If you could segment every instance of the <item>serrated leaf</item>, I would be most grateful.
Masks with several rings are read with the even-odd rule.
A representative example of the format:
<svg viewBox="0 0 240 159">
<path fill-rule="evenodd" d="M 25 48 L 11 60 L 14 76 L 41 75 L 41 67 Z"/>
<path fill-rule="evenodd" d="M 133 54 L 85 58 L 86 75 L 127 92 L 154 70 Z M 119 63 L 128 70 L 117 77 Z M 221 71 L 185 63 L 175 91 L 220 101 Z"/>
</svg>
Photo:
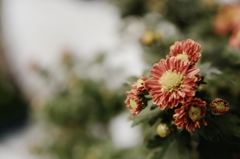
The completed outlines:
<svg viewBox="0 0 240 159">
<path fill-rule="evenodd" d="M 168 137 L 163 138 L 158 135 L 156 135 L 155 134 L 154 139 L 149 140 L 147 144 L 147 148 L 152 149 L 158 147 L 162 147 L 160 146 L 164 145 L 164 142 L 168 142 L 169 138 L 168 140 Z"/>
<path fill-rule="evenodd" d="M 200 72 L 201 76 L 205 76 L 207 73 L 207 72 L 211 65 L 211 63 L 207 62 L 209 63 L 203 63 L 205 64 L 200 63 L 202 64 L 198 63 L 197 62 L 197 66 L 200 70 Z"/>
<path fill-rule="evenodd" d="M 207 126 L 202 126 L 200 130 L 199 128 L 199 134 L 203 136 L 206 140 L 211 141 L 219 141 L 219 137 L 220 133 L 219 135 L 220 131 L 210 122 L 209 121 Z"/>
<path fill-rule="evenodd" d="M 158 118 L 158 116 L 162 111 L 159 109 L 153 109 L 152 111 L 151 106 L 147 106 L 144 110 L 141 111 L 138 115 L 133 118 L 130 119 L 134 121 L 133 122 L 132 127 L 137 125 L 143 122 L 144 122 L 148 123 L 149 121 L 152 126 Z"/>
<path fill-rule="evenodd" d="M 184 146 L 184 144 L 180 139 L 181 137 L 177 135 L 173 134 L 174 135 L 170 136 L 166 139 L 165 139 L 160 148 L 157 152 L 154 152 L 153 157 L 152 155 L 151 159 L 190 159 L 190 153 L 186 146 Z"/>
<path fill-rule="evenodd" d="M 208 78 L 212 78 L 213 75 L 218 75 L 222 74 L 222 70 L 221 72 L 218 68 L 212 67 L 211 68 L 211 63 L 207 62 L 209 63 L 199 64 L 197 64 L 197 66 L 200 70 L 200 75 L 202 76 L 206 76 Z"/>
<path fill-rule="evenodd" d="M 148 122 L 149 126 L 153 126 L 159 117 L 157 116 L 150 118 L 150 120 Z"/>
<path fill-rule="evenodd" d="M 231 140 L 233 136 L 240 137 L 240 128 L 239 130 L 240 119 L 239 117 L 233 114 L 229 113 L 224 115 L 218 116 L 217 116 L 210 122 L 216 127 L 217 127 L 225 139 Z"/>
<path fill-rule="evenodd" d="M 199 143 L 201 134 L 200 135 L 199 130 L 195 130 L 197 131 L 190 132 L 191 138 L 198 143 Z"/>
</svg>

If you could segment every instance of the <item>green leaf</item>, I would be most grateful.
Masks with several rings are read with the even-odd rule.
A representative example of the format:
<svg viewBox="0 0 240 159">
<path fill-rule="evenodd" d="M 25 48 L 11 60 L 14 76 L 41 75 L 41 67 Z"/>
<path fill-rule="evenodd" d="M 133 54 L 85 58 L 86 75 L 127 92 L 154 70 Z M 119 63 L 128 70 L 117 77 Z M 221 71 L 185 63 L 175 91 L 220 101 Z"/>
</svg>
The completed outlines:
<svg viewBox="0 0 240 159">
<path fill-rule="evenodd" d="M 163 111 L 161 111 L 161 110 L 157 108 L 152 110 L 151 107 L 152 106 L 148 106 L 143 110 L 136 116 L 132 118 L 133 117 L 129 118 L 134 121 L 133 122 L 132 127 L 137 125 L 143 122 L 149 123 L 151 127 L 154 123 L 155 123 L 159 116 L 159 114 L 163 113 Z"/>
<path fill-rule="evenodd" d="M 216 116 L 213 118 L 209 119 L 206 121 L 208 124 L 207 126 L 203 126 L 199 129 L 198 129 L 194 132 L 191 133 L 192 138 L 196 141 L 198 142 L 199 140 L 199 135 L 203 136 L 206 140 L 211 141 L 218 141 L 222 139 L 229 141 L 233 141 L 233 137 L 237 137 L 240 138 L 240 133 L 239 128 L 240 118 L 235 115 L 229 113 L 229 114 L 222 115 L 220 116 Z"/>
<path fill-rule="evenodd" d="M 232 137 L 235 136 L 240 138 L 240 128 L 239 130 L 240 119 L 239 117 L 233 114 L 229 113 L 228 114 L 217 116 L 210 122 L 213 124 L 214 124 L 214 126 L 218 128 L 221 133 L 221 134 L 224 138 L 228 140 L 232 140 Z"/>
<path fill-rule="evenodd" d="M 168 137 L 163 138 L 158 135 L 156 135 L 155 134 L 154 139 L 149 140 L 147 144 L 147 148 L 151 149 L 163 146 L 164 144 L 164 143 L 168 142 L 169 138 L 168 140 Z"/>
<path fill-rule="evenodd" d="M 201 129 L 198 130 L 200 135 L 202 135 L 206 140 L 211 141 L 219 141 L 219 135 L 220 131 L 210 122 L 209 121 L 207 126 L 202 126 Z"/>
<path fill-rule="evenodd" d="M 181 140 L 182 136 L 176 135 L 177 134 L 172 134 L 166 138 L 162 138 L 160 141 L 159 137 L 155 142 L 151 141 L 151 145 L 147 145 L 152 148 L 157 145 L 157 142 L 161 142 L 158 145 L 161 146 L 160 148 L 153 151 L 153 156 L 152 154 L 151 159 L 190 159 L 190 153 L 186 146 L 185 145 L 184 141 Z"/>
<path fill-rule="evenodd" d="M 207 73 L 207 72 L 211 65 L 212 64 L 208 62 L 203 64 L 197 63 L 197 67 L 201 70 L 201 74 L 200 72 L 201 76 L 205 76 Z"/>
</svg>

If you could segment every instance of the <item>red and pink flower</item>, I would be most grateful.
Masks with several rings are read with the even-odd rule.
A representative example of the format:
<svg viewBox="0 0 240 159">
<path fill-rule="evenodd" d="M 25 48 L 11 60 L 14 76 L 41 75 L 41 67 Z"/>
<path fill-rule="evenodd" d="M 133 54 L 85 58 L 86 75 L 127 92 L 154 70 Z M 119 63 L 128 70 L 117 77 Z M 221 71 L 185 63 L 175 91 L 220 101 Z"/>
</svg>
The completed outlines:
<svg viewBox="0 0 240 159">
<path fill-rule="evenodd" d="M 144 109 L 146 105 L 145 104 L 143 100 L 144 100 L 144 94 L 148 93 L 147 92 L 147 89 L 145 85 L 145 81 L 147 80 L 147 77 L 143 76 L 142 77 L 135 82 L 134 82 L 130 91 L 126 92 L 127 96 L 125 103 L 127 107 L 130 111 L 133 116 L 135 116 L 140 113 L 142 109 Z"/>
<path fill-rule="evenodd" d="M 206 102 L 201 100 L 200 98 L 192 98 L 190 99 L 184 103 L 183 104 L 180 108 L 175 109 L 175 113 L 173 116 L 173 117 L 175 120 L 175 124 L 179 129 L 186 128 L 186 130 L 191 131 L 195 131 L 197 127 L 198 128 L 200 128 L 201 124 L 205 125 L 203 126 L 207 126 L 207 124 L 205 120 L 204 119 L 206 112 Z"/>
<path fill-rule="evenodd" d="M 167 106 L 170 108 L 176 107 L 179 103 L 183 103 L 186 100 L 194 96 L 195 94 L 195 88 L 197 88 L 197 84 L 196 83 L 199 79 L 199 78 L 198 74 L 200 70 L 194 66 L 190 65 L 191 64 L 187 61 L 178 59 L 175 57 L 171 57 L 165 60 L 163 59 L 158 63 L 154 64 L 153 68 L 150 72 L 152 76 L 152 77 L 148 79 L 145 83 L 146 86 L 149 90 L 149 92 L 152 96 L 153 103 L 157 105 L 160 109 L 164 110 Z"/>
<path fill-rule="evenodd" d="M 142 109 L 146 108 L 145 107 L 145 106 L 144 102 L 143 102 L 141 97 L 136 95 L 132 92 L 127 92 L 127 97 L 125 101 L 125 103 L 127 107 L 130 111 L 133 117 L 140 113 Z"/>
<path fill-rule="evenodd" d="M 132 90 L 136 96 L 137 95 L 144 94 L 146 91 L 147 93 L 148 88 L 146 87 L 145 82 L 146 82 L 148 78 L 146 76 L 142 76 L 142 77 L 135 82 L 134 82 L 132 86 Z"/>
<path fill-rule="evenodd" d="M 178 59 L 185 60 L 187 61 L 193 65 L 198 61 L 201 56 L 200 52 L 199 54 L 201 47 L 201 45 L 194 41 L 190 39 L 187 40 L 179 41 L 178 41 L 173 44 L 175 45 L 170 46 L 170 52 L 168 56 L 167 54 L 167 58 L 174 56 Z"/>
</svg>

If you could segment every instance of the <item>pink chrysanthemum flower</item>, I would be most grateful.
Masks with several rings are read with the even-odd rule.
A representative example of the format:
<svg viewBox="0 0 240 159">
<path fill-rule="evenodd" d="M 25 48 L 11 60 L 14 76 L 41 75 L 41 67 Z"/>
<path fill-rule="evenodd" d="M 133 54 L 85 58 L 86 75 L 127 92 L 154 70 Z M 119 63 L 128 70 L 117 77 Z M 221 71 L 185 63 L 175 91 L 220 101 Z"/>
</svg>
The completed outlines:
<svg viewBox="0 0 240 159">
<path fill-rule="evenodd" d="M 194 131 L 197 129 L 195 128 L 200 128 L 200 126 L 201 122 L 204 126 L 207 126 L 207 124 L 205 120 L 204 119 L 206 112 L 206 102 L 201 100 L 200 98 L 191 98 L 191 99 L 187 101 L 179 108 L 175 109 L 175 113 L 173 116 L 173 117 L 175 120 L 175 124 L 179 129 L 186 128 L 186 130 L 190 131 Z"/>
<path fill-rule="evenodd" d="M 145 82 L 146 82 L 148 78 L 145 76 L 143 76 L 135 82 L 133 83 L 132 88 L 132 93 L 133 91 L 135 95 L 137 95 L 144 94 L 147 90 L 147 86 L 146 88 Z"/>
<path fill-rule="evenodd" d="M 146 108 L 145 107 L 145 106 L 144 102 L 143 102 L 141 97 L 136 95 L 132 92 L 127 92 L 127 97 L 125 101 L 125 103 L 127 107 L 130 111 L 133 117 L 140 113 L 142 109 Z"/>
<path fill-rule="evenodd" d="M 127 96 L 125 103 L 127 107 L 130 111 L 133 116 L 136 116 L 141 110 L 145 108 L 146 104 L 142 101 L 145 99 L 143 95 L 147 93 L 147 89 L 145 85 L 145 80 L 146 82 L 147 78 L 146 76 L 143 76 L 135 82 L 133 84 L 131 90 L 126 92 Z"/>
<path fill-rule="evenodd" d="M 195 91 L 194 90 L 197 86 L 196 81 L 197 81 L 199 77 L 197 76 L 200 70 L 194 66 L 190 65 L 187 61 L 177 59 L 176 57 L 172 57 L 165 60 L 163 59 L 158 63 L 154 64 L 153 68 L 150 73 L 151 73 L 152 77 L 148 79 L 145 83 L 146 87 L 150 88 L 149 89 L 149 92 L 152 96 L 153 103 L 157 105 L 160 109 L 164 110 L 167 106 L 170 108 L 176 107 L 178 104 L 183 102 L 189 98 L 193 97 L 195 95 Z"/>
<path fill-rule="evenodd" d="M 190 39 L 189 39 L 185 41 L 178 41 L 173 44 L 175 45 L 170 46 L 170 52 L 168 56 L 167 54 L 167 58 L 175 56 L 178 59 L 184 60 L 188 61 L 191 65 L 193 65 L 198 61 L 201 56 L 200 52 L 201 46 L 200 44 Z"/>
<path fill-rule="evenodd" d="M 222 115 L 228 112 L 229 110 L 229 106 L 228 102 L 225 101 L 225 100 L 218 98 L 214 99 L 210 104 L 210 107 L 212 114 L 217 115 Z"/>
</svg>

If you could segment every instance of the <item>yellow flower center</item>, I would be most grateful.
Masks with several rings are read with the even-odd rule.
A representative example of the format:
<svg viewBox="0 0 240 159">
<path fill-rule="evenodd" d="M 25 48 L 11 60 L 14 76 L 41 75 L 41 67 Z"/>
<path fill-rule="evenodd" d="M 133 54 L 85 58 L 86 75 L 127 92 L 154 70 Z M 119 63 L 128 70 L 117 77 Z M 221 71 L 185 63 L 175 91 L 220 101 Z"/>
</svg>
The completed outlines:
<svg viewBox="0 0 240 159">
<path fill-rule="evenodd" d="M 136 109 L 137 108 L 137 104 L 135 100 L 134 99 L 130 99 L 130 105 L 132 109 Z"/>
<path fill-rule="evenodd" d="M 141 87 L 143 84 L 143 80 L 141 79 L 140 78 L 137 82 L 137 88 Z"/>
<path fill-rule="evenodd" d="M 217 109 L 218 110 L 225 110 L 226 108 L 224 102 L 216 102 L 218 103 L 214 103 L 214 105 Z"/>
<path fill-rule="evenodd" d="M 182 84 L 183 78 L 184 76 L 180 73 L 175 71 L 171 72 L 173 71 L 166 71 L 159 80 L 160 81 L 158 81 L 160 85 L 161 85 L 163 90 L 166 91 L 172 92 L 180 89 L 180 85 Z"/>
<path fill-rule="evenodd" d="M 201 119 L 202 117 L 202 112 L 200 108 L 200 107 L 191 106 L 188 112 L 189 118 L 194 122 Z"/>
<path fill-rule="evenodd" d="M 188 61 L 189 59 L 188 58 L 188 54 L 187 56 L 186 52 L 181 53 L 183 54 L 178 54 L 176 57 L 177 59 L 186 60 Z"/>
</svg>

